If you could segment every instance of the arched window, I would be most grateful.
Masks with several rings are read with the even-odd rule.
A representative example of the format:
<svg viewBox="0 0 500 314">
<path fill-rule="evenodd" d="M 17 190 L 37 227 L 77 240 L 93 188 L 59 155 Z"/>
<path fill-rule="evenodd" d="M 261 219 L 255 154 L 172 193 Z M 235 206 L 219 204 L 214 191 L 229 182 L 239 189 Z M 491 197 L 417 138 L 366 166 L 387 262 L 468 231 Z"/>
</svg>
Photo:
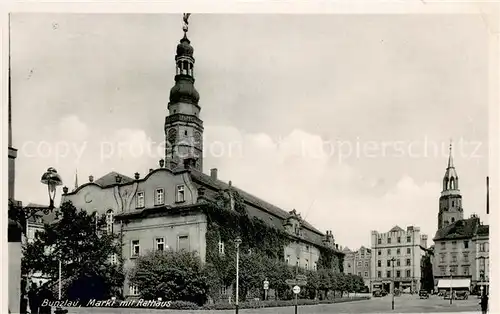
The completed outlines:
<svg viewBox="0 0 500 314">
<path fill-rule="evenodd" d="M 113 233 L 114 216 L 113 209 L 112 211 L 111 209 L 107 211 L 106 216 L 106 229 L 108 234 Z"/>
<path fill-rule="evenodd" d="M 450 179 L 450 189 L 454 189 L 455 187 L 455 181 L 453 177 Z"/>
<path fill-rule="evenodd" d="M 443 190 L 447 190 L 448 188 L 448 178 L 445 178 L 443 182 Z"/>
<path fill-rule="evenodd" d="M 451 219 L 451 223 L 454 223 L 455 222 L 455 218 L 452 217 Z"/>
</svg>

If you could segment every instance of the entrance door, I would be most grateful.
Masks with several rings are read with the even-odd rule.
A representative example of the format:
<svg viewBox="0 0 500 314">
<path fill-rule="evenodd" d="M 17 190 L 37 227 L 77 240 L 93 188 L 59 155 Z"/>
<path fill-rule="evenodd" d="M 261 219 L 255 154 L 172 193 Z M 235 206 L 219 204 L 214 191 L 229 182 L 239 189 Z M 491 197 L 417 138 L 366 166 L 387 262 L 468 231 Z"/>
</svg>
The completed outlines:
<svg viewBox="0 0 500 314">
<path fill-rule="evenodd" d="M 390 293 L 391 291 L 391 284 L 389 283 L 384 283 L 383 286 L 383 290 L 385 290 L 385 291 Z"/>
</svg>

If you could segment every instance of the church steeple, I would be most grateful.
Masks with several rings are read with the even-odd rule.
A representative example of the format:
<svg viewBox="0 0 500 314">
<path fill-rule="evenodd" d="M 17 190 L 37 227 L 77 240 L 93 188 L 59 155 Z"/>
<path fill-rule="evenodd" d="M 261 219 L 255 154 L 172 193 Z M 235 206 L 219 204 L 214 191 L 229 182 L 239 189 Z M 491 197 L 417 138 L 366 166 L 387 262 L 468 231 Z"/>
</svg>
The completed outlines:
<svg viewBox="0 0 500 314">
<path fill-rule="evenodd" d="M 175 85 L 171 88 L 168 106 L 169 115 L 166 117 L 165 124 L 166 146 L 166 154 L 165 159 L 169 168 L 185 167 L 192 168 L 202 171 L 202 145 L 203 123 L 199 118 L 199 114 L 201 109 L 198 104 L 200 97 L 194 86 L 194 66 L 195 60 L 193 56 L 194 50 L 187 36 L 189 13 L 183 14 L 183 27 L 184 35 L 177 46 L 175 58 L 176 66 Z"/>
<path fill-rule="evenodd" d="M 450 141 L 448 163 L 443 179 L 443 187 L 439 203 L 438 226 L 438 230 L 456 221 L 463 219 L 462 197 L 459 188 L 459 180 L 457 172 L 454 166 L 452 148 L 452 144 Z"/>
</svg>

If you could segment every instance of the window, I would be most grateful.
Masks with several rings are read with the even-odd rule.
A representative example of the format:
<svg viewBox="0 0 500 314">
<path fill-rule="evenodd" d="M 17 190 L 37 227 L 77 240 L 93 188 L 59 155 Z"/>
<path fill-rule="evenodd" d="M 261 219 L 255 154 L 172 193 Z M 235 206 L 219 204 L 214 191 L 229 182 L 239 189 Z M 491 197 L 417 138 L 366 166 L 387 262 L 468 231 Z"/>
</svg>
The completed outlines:
<svg viewBox="0 0 500 314">
<path fill-rule="evenodd" d="M 411 277 L 411 270 L 406 270 L 406 277 Z"/>
<path fill-rule="evenodd" d="M 391 239 L 390 236 L 387 240 L 387 243 L 390 244 L 391 243 Z"/>
<path fill-rule="evenodd" d="M 398 269 L 398 271 L 396 271 L 396 277 L 398 277 L 398 279 L 401 275 L 401 273 Z"/>
<path fill-rule="evenodd" d="M 369 263 L 367 262 L 365 262 L 365 267 L 369 267 Z"/>
<path fill-rule="evenodd" d="M 479 250 L 480 252 L 484 252 L 486 251 L 485 249 L 485 245 L 486 247 L 485 243 L 480 243 L 479 246 Z"/>
<path fill-rule="evenodd" d="M 137 286 L 135 286 L 131 285 L 129 288 L 130 295 L 135 296 L 139 295 L 139 291 Z"/>
<path fill-rule="evenodd" d="M 362 261 L 358 261 L 358 266 L 362 266 Z"/>
<path fill-rule="evenodd" d="M 137 206 L 135 207 L 140 208 L 144 208 L 145 204 L 144 196 L 144 192 L 142 191 L 137 193 Z"/>
<path fill-rule="evenodd" d="M 381 244 L 381 238 L 378 238 L 378 244 Z"/>
<path fill-rule="evenodd" d="M 360 272 L 358 272 L 358 276 L 361 277 L 362 277 L 362 273 Z"/>
<path fill-rule="evenodd" d="M 109 262 L 113 265 L 117 264 L 117 254 L 111 254 L 109 258 Z"/>
<path fill-rule="evenodd" d="M 401 266 L 401 263 L 399 259 L 397 259 L 396 262 L 396 264 L 398 267 Z"/>
<path fill-rule="evenodd" d="M 189 237 L 187 235 L 183 235 L 178 237 L 178 250 L 185 250 L 189 251 Z"/>
<path fill-rule="evenodd" d="M 162 188 L 157 188 L 155 194 L 155 205 L 164 205 L 164 189 Z"/>
<path fill-rule="evenodd" d="M 397 243 L 401 243 L 401 237 L 397 237 Z"/>
<path fill-rule="evenodd" d="M 411 254 L 411 248 L 407 248 L 407 254 Z"/>
<path fill-rule="evenodd" d="M 309 248 L 310 250 L 309 246 L 306 246 L 306 251 L 309 252 Z"/>
<path fill-rule="evenodd" d="M 411 236 L 407 236 L 407 243 L 410 243 L 411 241 Z"/>
<path fill-rule="evenodd" d="M 391 277 L 391 271 L 387 271 L 386 274 L 388 279 L 389 278 Z"/>
<path fill-rule="evenodd" d="M 463 275 L 468 276 L 469 274 L 469 266 L 463 266 Z"/>
<path fill-rule="evenodd" d="M 391 261 L 389 260 L 387 260 L 387 267 L 390 267 L 391 265 Z"/>
<path fill-rule="evenodd" d="M 157 251 L 164 251 L 165 249 L 165 242 L 164 238 L 156 238 L 155 241 L 155 247 Z"/>
<path fill-rule="evenodd" d="M 452 248 L 455 249 L 457 248 L 457 242 L 456 241 L 452 241 Z"/>
<path fill-rule="evenodd" d="M 391 249 L 387 249 L 387 254 L 390 255 L 391 255 Z"/>
<path fill-rule="evenodd" d="M 469 260 L 469 254 L 464 252 L 463 255 L 463 260 L 464 262 L 468 262 Z"/>
<path fill-rule="evenodd" d="M 220 288 L 220 294 L 222 295 L 226 295 L 227 293 L 227 289 L 225 285 L 222 285 Z"/>
<path fill-rule="evenodd" d="M 452 207 L 456 206 L 455 205 L 455 202 L 453 200 L 451 206 Z"/>
<path fill-rule="evenodd" d="M 348 265 L 348 268 L 352 267 L 351 266 L 349 262 L 347 265 Z"/>
<path fill-rule="evenodd" d="M 446 266 L 439 266 L 439 269 L 442 276 L 448 275 L 446 273 Z"/>
<path fill-rule="evenodd" d="M 313 266 L 313 270 L 315 270 L 316 272 L 317 268 L 317 262 L 314 262 Z"/>
<path fill-rule="evenodd" d="M 378 271 L 377 275 L 379 279 L 380 278 L 383 277 L 381 275 L 381 271 Z"/>
<path fill-rule="evenodd" d="M 133 240 L 131 244 L 131 256 L 134 257 L 139 256 L 140 252 L 140 247 L 139 240 Z"/>
<path fill-rule="evenodd" d="M 305 268 L 307 271 L 308 267 L 308 261 L 306 258 L 305 263 Z"/>
<path fill-rule="evenodd" d="M 224 255 L 225 253 L 224 241 L 223 243 L 220 239 L 218 245 L 219 255 Z"/>
<path fill-rule="evenodd" d="M 445 249 L 446 247 L 446 242 L 441 242 L 441 249 Z"/>
<path fill-rule="evenodd" d="M 454 254 L 452 256 L 452 262 L 455 263 L 457 262 L 457 256 L 458 255 Z"/>
<path fill-rule="evenodd" d="M 185 200 L 185 194 L 184 185 L 180 185 L 178 186 L 177 187 L 177 202 L 184 202 Z"/>
<path fill-rule="evenodd" d="M 469 247 L 469 243 L 466 239 L 464 242 L 464 248 L 468 249 L 467 248 Z"/>
<path fill-rule="evenodd" d="M 286 263 L 289 264 L 290 262 L 290 255 L 287 255 L 286 259 Z"/>
<path fill-rule="evenodd" d="M 442 253 L 440 255 L 440 263 L 445 263 L 446 261 L 445 262 L 446 254 Z"/>
<path fill-rule="evenodd" d="M 381 251 L 379 249 L 378 253 L 379 257 L 381 255 Z"/>
<path fill-rule="evenodd" d="M 114 233 L 113 232 L 113 223 L 114 225 L 113 216 L 113 209 L 112 211 L 111 209 L 107 211 L 106 216 L 106 230 L 108 234 Z"/>
<path fill-rule="evenodd" d="M 406 259 L 406 265 L 409 266 L 411 265 L 411 259 Z"/>
<path fill-rule="evenodd" d="M 381 267 L 381 260 L 378 260 L 378 267 Z"/>
<path fill-rule="evenodd" d="M 396 249 L 398 250 L 396 252 L 398 256 L 400 253 L 400 249 Z"/>
</svg>

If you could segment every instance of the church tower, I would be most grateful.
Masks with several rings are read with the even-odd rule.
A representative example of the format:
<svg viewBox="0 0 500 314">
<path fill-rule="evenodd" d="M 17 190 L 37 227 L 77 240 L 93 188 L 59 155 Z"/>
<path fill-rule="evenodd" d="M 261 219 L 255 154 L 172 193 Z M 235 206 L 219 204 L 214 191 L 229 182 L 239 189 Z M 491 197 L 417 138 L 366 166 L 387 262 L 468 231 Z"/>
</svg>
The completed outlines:
<svg viewBox="0 0 500 314">
<path fill-rule="evenodd" d="M 440 229 L 459 220 L 463 219 L 462 197 L 459 188 L 459 179 L 453 163 L 452 150 L 452 146 L 450 143 L 450 151 L 448 161 L 448 165 L 443 180 L 443 189 L 439 201 L 438 229 Z"/>
<path fill-rule="evenodd" d="M 200 97 L 194 86 L 194 66 L 195 60 L 193 57 L 194 48 L 190 45 L 190 40 L 187 38 L 189 14 L 184 14 L 184 25 L 183 27 L 184 35 L 177 46 L 175 59 L 176 65 L 175 85 L 171 88 L 168 109 L 169 113 L 165 120 L 166 149 L 165 156 L 167 166 L 171 169 L 181 167 L 192 168 L 202 171 L 203 122 L 199 117 L 201 108 L 198 104 Z"/>
</svg>

